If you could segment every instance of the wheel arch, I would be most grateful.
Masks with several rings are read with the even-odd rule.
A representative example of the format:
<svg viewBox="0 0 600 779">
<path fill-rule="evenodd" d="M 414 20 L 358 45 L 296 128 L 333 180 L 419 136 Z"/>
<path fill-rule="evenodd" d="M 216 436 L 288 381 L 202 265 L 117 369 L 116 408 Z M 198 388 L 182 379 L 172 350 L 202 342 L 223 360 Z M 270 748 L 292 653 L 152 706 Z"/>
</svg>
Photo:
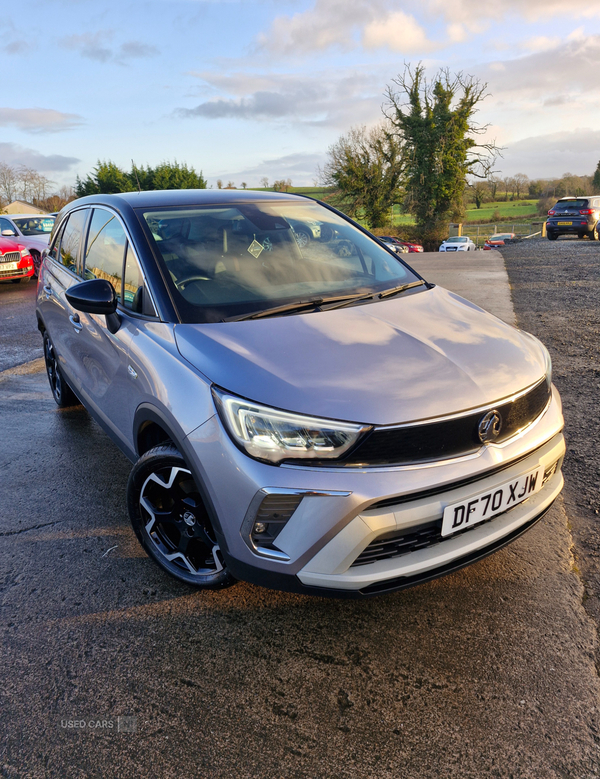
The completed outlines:
<svg viewBox="0 0 600 779">
<path fill-rule="evenodd" d="M 202 474 L 197 467 L 194 453 L 188 441 L 187 436 L 175 419 L 159 408 L 150 404 L 141 404 L 135 412 L 133 430 L 135 451 L 139 458 L 148 450 L 161 443 L 171 441 L 184 458 L 193 475 L 214 529 L 219 537 L 219 545 L 227 552 L 228 548 L 220 520 Z"/>
</svg>

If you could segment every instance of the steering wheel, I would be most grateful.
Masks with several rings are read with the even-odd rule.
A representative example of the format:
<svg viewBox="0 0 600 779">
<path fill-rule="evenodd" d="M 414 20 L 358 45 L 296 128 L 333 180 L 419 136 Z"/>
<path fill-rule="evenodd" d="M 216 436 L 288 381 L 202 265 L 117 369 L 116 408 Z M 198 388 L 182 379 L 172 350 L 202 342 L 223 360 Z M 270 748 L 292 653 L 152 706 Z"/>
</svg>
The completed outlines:
<svg viewBox="0 0 600 779">
<path fill-rule="evenodd" d="M 184 290 L 188 283 L 190 283 L 193 281 L 199 281 L 210 280 L 209 276 L 203 275 L 191 275 L 181 279 L 180 279 L 175 282 L 175 286 L 182 291 Z"/>
</svg>

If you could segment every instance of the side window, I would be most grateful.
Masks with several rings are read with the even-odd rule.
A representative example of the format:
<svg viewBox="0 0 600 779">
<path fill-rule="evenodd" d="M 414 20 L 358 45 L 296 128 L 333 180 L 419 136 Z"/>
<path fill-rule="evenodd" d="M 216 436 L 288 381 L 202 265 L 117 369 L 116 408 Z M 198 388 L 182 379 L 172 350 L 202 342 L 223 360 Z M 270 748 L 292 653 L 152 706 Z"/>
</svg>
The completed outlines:
<svg viewBox="0 0 600 779">
<path fill-rule="evenodd" d="M 47 254 L 53 259 L 60 262 L 60 258 L 59 249 L 60 244 L 67 220 L 63 221 L 63 222 L 58 230 L 54 240 Z"/>
<path fill-rule="evenodd" d="M 109 212 L 101 209 L 94 209 L 89 231 L 86 251 L 84 277 L 86 279 L 100 278 L 108 280 L 113 286 L 119 299 L 121 295 L 121 286 L 126 238 L 125 232 L 118 218 Z"/>
<path fill-rule="evenodd" d="M 12 224 L 8 219 L 0 218 L 0 232 L 6 230 L 10 230 L 14 236 L 16 234 L 16 230 Z"/>
<path fill-rule="evenodd" d="M 137 313 L 142 313 L 149 316 L 157 316 L 150 297 L 146 290 L 142 273 L 136 257 L 130 245 L 128 243 L 126 258 L 124 279 L 123 300 L 123 305 L 130 310 Z"/>
<path fill-rule="evenodd" d="M 77 273 L 77 262 L 80 244 L 86 219 L 89 212 L 86 208 L 74 212 L 69 216 L 60 242 L 60 253 L 57 260 L 70 270 Z"/>
</svg>

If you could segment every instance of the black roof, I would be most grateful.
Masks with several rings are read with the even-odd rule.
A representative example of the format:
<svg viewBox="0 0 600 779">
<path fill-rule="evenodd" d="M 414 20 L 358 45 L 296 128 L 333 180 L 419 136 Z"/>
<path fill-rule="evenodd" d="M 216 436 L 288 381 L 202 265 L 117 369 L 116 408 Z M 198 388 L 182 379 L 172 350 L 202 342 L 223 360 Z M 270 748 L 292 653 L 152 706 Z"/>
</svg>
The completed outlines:
<svg viewBox="0 0 600 779">
<path fill-rule="evenodd" d="M 171 190 L 133 192 L 110 194 L 90 195 L 70 203 L 69 207 L 86 204 L 102 203 L 116 207 L 125 203 L 133 208 L 157 208 L 173 206 L 215 205 L 228 205 L 236 203 L 242 204 L 251 202 L 286 201 L 295 200 L 300 201 L 307 200 L 304 197 L 285 193 L 246 190 L 216 189 L 177 189 Z"/>
</svg>

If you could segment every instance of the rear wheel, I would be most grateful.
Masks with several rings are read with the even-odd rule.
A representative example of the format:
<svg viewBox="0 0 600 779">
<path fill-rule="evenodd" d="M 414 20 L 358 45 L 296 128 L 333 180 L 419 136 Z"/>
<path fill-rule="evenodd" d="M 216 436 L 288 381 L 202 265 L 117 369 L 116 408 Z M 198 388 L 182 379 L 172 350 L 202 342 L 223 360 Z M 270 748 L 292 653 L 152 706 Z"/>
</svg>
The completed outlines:
<svg viewBox="0 0 600 779">
<path fill-rule="evenodd" d="M 41 254 L 37 251 L 32 249 L 30 252 L 34 265 L 34 277 L 38 277 L 39 273 L 39 269 L 41 264 Z"/>
<path fill-rule="evenodd" d="M 557 234 L 553 232 L 548 232 L 547 235 L 548 240 L 550 240 L 552 241 L 557 239 Z"/>
<path fill-rule="evenodd" d="M 44 332 L 43 339 L 44 356 L 47 374 L 53 396 L 58 406 L 63 408 L 79 404 L 79 401 L 68 384 L 65 380 L 61 373 L 51 340 L 46 332 Z"/>
<path fill-rule="evenodd" d="M 598 225 L 596 224 L 589 233 L 590 240 L 596 241 L 599 240 L 599 236 Z"/>
<path fill-rule="evenodd" d="M 127 488 L 128 511 L 133 528 L 141 544 L 150 557 L 162 568 L 174 577 L 197 588 L 208 589 L 222 588 L 234 584 L 235 580 L 226 569 L 224 560 L 205 506 L 191 472 L 180 453 L 172 443 L 157 445 L 145 453 L 134 466 L 130 475 Z"/>
</svg>

